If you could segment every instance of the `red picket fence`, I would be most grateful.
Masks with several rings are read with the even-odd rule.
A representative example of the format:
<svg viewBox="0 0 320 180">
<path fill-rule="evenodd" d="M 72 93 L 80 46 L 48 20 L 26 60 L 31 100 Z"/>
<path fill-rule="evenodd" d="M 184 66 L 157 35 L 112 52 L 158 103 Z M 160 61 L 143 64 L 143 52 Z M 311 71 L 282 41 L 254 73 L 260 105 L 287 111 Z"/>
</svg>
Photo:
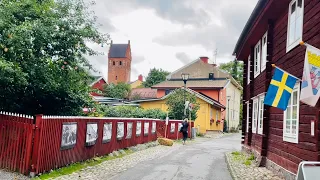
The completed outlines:
<svg viewBox="0 0 320 180">
<path fill-rule="evenodd" d="M 174 139 L 181 138 L 182 134 L 178 132 L 178 125 L 183 121 L 172 120 L 167 127 L 167 133 L 165 133 L 165 121 L 154 119 L 124 118 L 106 118 L 84 117 L 56 117 L 38 115 L 34 118 L 30 116 L 9 114 L 0 112 L 0 168 L 4 168 L 22 173 L 27 175 L 30 171 L 36 174 L 42 173 L 74 163 L 93 158 L 93 157 L 106 155 L 116 150 L 125 148 L 157 140 L 158 136 Z M 75 141 L 74 145 L 66 148 L 62 147 L 62 141 L 68 137 L 63 136 L 63 124 L 76 124 L 75 136 L 67 136 Z M 97 139 L 92 143 L 86 144 L 87 124 L 97 124 Z M 112 129 L 111 138 L 108 142 L 103 141 L 104 127 L 104 123 L 112 123 Z M 123 124 L 123 138 L 117 139 L 117 124 Z M 139 121 L 141 124 L 141 135 L 136 135 L 136 128 Z M 132 125 L 132 130 L 131 137 L 128 136 L 128 125 Z M 144 126 L 149 123 L 148 132 L 144 133 Z M 152 132 L 153 123 L 156 123 L 156 127 L 155 132 Z M 170 132 L 171 128 L 171 124 L 175 124 L 172 132 Z"/>
<path fill-rule="evenodd" d="M 4 112 L 0 112 L 0 168 L 7 169 L 12 171 L 16 171 L 25 174 L 29 172 L 31 156 L 32 147 L 33 131 L 33 117 L 24 115 L 8 113 Z"/>
</svg>

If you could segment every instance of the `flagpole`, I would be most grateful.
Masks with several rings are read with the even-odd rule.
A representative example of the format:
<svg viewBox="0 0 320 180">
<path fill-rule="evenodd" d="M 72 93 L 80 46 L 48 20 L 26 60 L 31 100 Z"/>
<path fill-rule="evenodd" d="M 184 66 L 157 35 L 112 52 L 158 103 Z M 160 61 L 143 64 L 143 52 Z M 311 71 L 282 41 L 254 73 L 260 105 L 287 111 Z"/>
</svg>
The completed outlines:
<svg viewBox="0 0 320 180">
<path fill-rule="evenodd" d="M 287 73 L 295 78 L 299 81 L 303 81 L 301 79 L 295 76 L 280 68 L 274 64 L 272 64 L 272 67 L 277 68 L 282 71 L 286 73 Z"/>
</svg>

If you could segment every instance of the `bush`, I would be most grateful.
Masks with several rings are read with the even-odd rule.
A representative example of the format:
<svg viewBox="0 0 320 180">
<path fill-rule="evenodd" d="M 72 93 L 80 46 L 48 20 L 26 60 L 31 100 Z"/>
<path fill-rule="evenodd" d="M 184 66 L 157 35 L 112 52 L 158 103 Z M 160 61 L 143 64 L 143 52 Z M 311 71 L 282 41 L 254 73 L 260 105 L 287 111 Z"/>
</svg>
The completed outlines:
<svg viewBox="0 0 320 180">
<path fill-rule="evenodd" d="M 159 109 L 148 109 L 144 110 L 144 109 L 138 107 L 126 106 L 117 106 L 117 107 L 101 105 L 96 105 L 95 110 L 96 111 L 87 114 L 88 116 L 95 117 L 114 117 L 133 118 L 144 118 L 161 119 L 165 119 L 166 117 L 166 112 L 163 111 Z"/>
</svg>

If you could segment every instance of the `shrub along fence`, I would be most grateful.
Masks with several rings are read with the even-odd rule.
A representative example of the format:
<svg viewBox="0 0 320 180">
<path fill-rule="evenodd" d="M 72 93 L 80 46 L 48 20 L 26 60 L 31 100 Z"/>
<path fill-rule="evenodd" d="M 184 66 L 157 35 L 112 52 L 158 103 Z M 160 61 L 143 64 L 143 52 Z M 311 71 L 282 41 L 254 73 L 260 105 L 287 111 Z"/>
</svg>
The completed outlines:
<svg viewBox="0 0 320 180">
<path fill-rule="evenodd" d="M 32 116 L 20 115 L 9 113 L 0 112 L 0 168 L 4 168 L 26 174 L 39 174 L 77 162 L 86 160 L 98 156 L 106 155 L 116 150 L 149 142 L 156 140 L 158 136 L 174 139 L 181 138 L 181 133 L 179 133 L 179 125 L 182 121 L 173 120 L 169 121 L 167 128 L 167 133 L 165 132 L 166 126 L 164 121 L 158 119 L 136 118 L 118 118 L 86 117 L 48 116 L 38 115 L 34 117 Z"/>
</svg>

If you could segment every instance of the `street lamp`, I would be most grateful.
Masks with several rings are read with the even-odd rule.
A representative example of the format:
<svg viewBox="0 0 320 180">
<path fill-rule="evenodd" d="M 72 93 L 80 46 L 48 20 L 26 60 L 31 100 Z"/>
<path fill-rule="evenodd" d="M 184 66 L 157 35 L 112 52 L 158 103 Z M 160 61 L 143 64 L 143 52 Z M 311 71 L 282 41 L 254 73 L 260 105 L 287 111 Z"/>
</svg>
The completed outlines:
<svg viewBox="0 0 320 180">
<path fill-rule="evenodd" d="M 186 93 L 185 95 L 186 89 L 186 84 L 189 78 L 189 74 L 187 73 L 182 73 L 181 76 L 184 83 L 184 101 L 186 104 Z M 184 119 L 186 116 L 186 108 L 184 111 Z"/>
<path fill-rule="evenodd" d="M 229 120 L 230 117 L 229 112 L 229 103 L 231 96 L 227 96 L 228 105 L 227 109 L 228 107 L 228 121 L 227 126 L 228 130 L 227 128 L 228 132 L 228 134 L 230 129 Z"/>
</svg>

